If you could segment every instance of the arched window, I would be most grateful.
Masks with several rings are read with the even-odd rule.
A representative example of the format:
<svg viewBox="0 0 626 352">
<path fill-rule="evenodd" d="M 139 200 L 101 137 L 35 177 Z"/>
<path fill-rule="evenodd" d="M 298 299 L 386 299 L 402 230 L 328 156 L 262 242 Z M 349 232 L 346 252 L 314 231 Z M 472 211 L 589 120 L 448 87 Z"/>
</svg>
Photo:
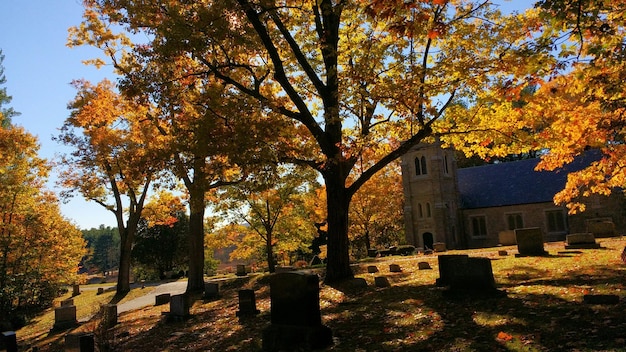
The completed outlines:
<svg viewBox="0 0 626 352">
<path fill-rule="evenodd" d="M 426 217 L 430 218 L 431 216 L 431 208 L 430 203 L 426 203 Z"/>
<path fill-rule="evenodd" d="M 445 174 L 449 174 L 448 158 L 447 155 L 444 155 L 443 161 L 444 165 L 443 164 L 444 168 L 444 172 Z"/>
<path fill-rule="evenodd" d="M 423 218 L 423 211 L 421 203 L 419 203 L 418 206 L 418 214 L 419 218 Z"/>
<path fill-rule="evenodd" d="M 426 175 L 427 173 L 427 169 L 426 160 L 425 156 L 422 156 L 421 159 L 421 174 Z"/>
<path fill-rule="evenodd" d="M 420 161 L 419 157 L 416 157 L 414 162 L 415 164 L 416 175 L 418 176 L 421 175 L 421 170 Z"/>
</svg>

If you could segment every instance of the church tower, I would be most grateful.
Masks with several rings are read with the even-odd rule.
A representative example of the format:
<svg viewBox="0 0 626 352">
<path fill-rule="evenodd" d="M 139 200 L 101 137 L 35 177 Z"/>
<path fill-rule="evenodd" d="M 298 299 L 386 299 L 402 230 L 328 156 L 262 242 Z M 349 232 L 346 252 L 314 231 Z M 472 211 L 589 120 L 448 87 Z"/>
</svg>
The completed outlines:
<svg viewBox="0 0 626 352">
<path fill-rule="evenodd" d="M 456 164 L 453 151 L 449 149 L 443 149 L 439 141 L 432 144 L 420 144 L 414 147 L 401 158 L 403 189 L 405 200 L 404 214 L 406 243 L 426 249 L 433 249 L 433 242 L 444 242 L 449 249 L 460 248 L 464 247 L 460 236 L 458 207 L 460 202 L 457 181 Z"/>
</svg>

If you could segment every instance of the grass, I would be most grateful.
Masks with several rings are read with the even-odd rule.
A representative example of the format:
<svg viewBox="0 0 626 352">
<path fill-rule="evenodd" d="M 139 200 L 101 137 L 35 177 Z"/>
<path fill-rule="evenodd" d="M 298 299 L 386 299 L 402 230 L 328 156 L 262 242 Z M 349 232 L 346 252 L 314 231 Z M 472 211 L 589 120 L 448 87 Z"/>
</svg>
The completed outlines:
<svg viewBox="0 0 626 352">
<path fill-rule="evenodd" d="M 368 281 L 368 288 L 358 289 L 345 285 L 321 286 L 320 301 L 323 323 L 332 329 L 335 343 L 324 351 L 622 351 L 626 351 L 626 299 L 625 282 L 626 266 L 619 257 L 626 238 L 597 239 L 603 249 L 564 251 L 562 242 L 550 243 L 545 246 L 550 255 L 543 257 L 515 257 L 516 247 L 505 247 L 460 251 L 449 251 L 444 254 L 466 254 L 491 258 L 495 279 L 499 290 L 506 293 L 503 297 L 450 296 L 434 285 L 438 272 L 436 255 L 380 258 L 355 265 L 355 275 Z M 209 301 L 196 300 L 191 309 L 192 318 L 181 322 L 166 322 L 161 313 L 170 309 L 166 306 L 150 307 L 120 314 L 117 324 L 111 332 L 115 351 L 261 351 L 262 331 L 270 325 L 270 302 L 267 276 L 250 276 L 222 285 L 220 299 Z M 52 322 L 44 323 L 47 313 L 34 324 L 16 332 L 22 347 L 37 346 L 40 351 L 61 351 L 63 336 L 71 331 L 48 333 Z M 240 321 L 235 315 L 238 308 L 237 291 L 243 288 L 255 290 L 260 315 Z M 611 305 L 592 305 L 583 303 L 584 294 L 614 294 L 620 296 L 620 303 Z M 80 314 L 100 303 L 112 298 L 103 294 L 95 298 L 86 292 L 75 298 Z M 374 275 L 389 278 L 392 287 L 378 288 L 374 287 Z M 388 269 L 390 263 L 400 264 L 402 273 L 390 273 Z M 420 261 L 427 261 L 433 270 L 417 270 Z M 367 274 L 367 265 L 377 265 L 380 273 Z M 85 324 L 78 329 L 89 331 L 93 325 Z M 508 250 L 508 256 L 499 256 L 498 250 Z"/>
</svg>

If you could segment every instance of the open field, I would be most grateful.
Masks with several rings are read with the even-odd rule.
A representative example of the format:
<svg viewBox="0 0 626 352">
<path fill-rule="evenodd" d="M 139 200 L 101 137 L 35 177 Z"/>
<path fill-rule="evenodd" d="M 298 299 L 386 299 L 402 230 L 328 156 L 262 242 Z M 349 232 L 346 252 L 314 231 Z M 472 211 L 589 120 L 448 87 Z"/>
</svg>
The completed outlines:
<svg viewBox="0 0 626 352">
<path fill-rule="evenodd" d="M 548 243 L 545 247 L 549 256 L 515 258 L 516 246 L 475 250 L 449 251 L 444 254 L 466 254 L 491 258 L 495 279 L 499 290 L 506 293 L 503 297 L 449 296 L 434 284 L 438 276 L 437 255 L 377 258 L 354 265 L 356 276 L 367 279 L 369 287 L 357 290 L 346 285 L 321 286 L 322 322 L 333 330 L 335 344 L 324 351 L 621 351 L 626 351 L 626 266 L 620 258 L 626 238 L 597 239 L 603 248 L 565 251 L 563 242 Z M 191 309 L 192 317 L 186 321 L 166 323 L 161 312 L 170 310 L 168 305 L 146 308 L 120 314 L 117 325 L 108 333 L 113 351 L 261 351 L 261 333 L 270 323 L 269 290 L 267 276 L 251 275 L 244 278 L 235 279 L 221 287 L 221 298 L 213 301 L 197 300 Z M 65 333 L 93 330 L 94 323 L 86 323 L 74 331 L 49 332 L 54 312 L 48 312 L 32 324 L 18 331 L 18 339 L 23 351 L 35 345 L 39 351 L 61 351 Z M 241 321 L 235 316 L 238 309 L 237 291 L 242 288 L 255 290 L 260 315 Z M 86 291 L 75 299 L 80 318 L 83 311 L 93 313 L 94 307 L 113 299 L 112 292 L 97 297 L 94 292 Z M 583 302 L 584 294 L 613 294 L 619 296 L 620 303 L 592 305 Z M 388 277 L 392 287 L 375 288 L 374 275 Z M 389 273 L 389 267 L 392 263 L 401 265 L 402 273 Z M 427 261 L 433 270 L 417 270 L 420 261 Z M 134 289 L 122 302 L 141 295 L 141 289 Z M 374 274 L 367 274 L 367 265 L 376 265 L 381 272 Z M 498 250 L 507 250 L 508 256 L 499 256 Z"/>
</svg>

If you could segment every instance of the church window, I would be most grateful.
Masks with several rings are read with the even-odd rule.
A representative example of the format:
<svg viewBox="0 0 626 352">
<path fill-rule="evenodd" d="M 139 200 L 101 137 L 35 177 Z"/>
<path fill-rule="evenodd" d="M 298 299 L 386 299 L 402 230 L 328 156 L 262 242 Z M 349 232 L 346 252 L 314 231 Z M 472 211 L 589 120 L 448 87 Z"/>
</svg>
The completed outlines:
<svg viewBox="0 0 626 352">
<path fill-rule="evenodd" d="M 419 157 L 416 157 L 414 162 L 415 164 L 416 175 L 418 176 L 421 175 L 421 166 Z"/>
<path fill-rule="evenodd" d="M 563 215 L 563 210 L 554 210 L 550 211 L 546 211 L 546 217 L 548 232 L 562 232 L 566 231 L 565 220 L 564 213 Z"/>
<path fill-rule="evenodd" d="M 421 174 L 426 175 L 427 173 L 427 169 L 426 160 L 425 156 L 422 156 L 420 160 L 421 160 Z"/>
<path fill-rule="evenodd" d="M 519 228 L 523 228 L 523 219 L 521 214 L 519 213 L 515 213 L 513 214 L 508 214 L 506 215 L 507 219 L 508 230 L 514 230 Z"/>
<path fill-rule="evenodd" d="M 444 173 L 446 174 L 450 174 L 449 173 L 448 159 L 447 155 L 444 155 L 443 162 Z"/>
<path fill-rule="evenodd" d="M 431 208 L 430 203 L 426 203 L 426 217 L 430 218 L 431 216 Z"/>
<path fill-rule="evenodd" d="M 418 205 L 418 212 L 419 218 L 423 218 L 423 210 L 422 205 L 420 202 Z"/>
<path fill-rule="evenodd" d="M 486 220 L 485 216 L 474 216 L 470 218 L 472 232 L 471 233 L 472 237 L 487 237 Z"/>
</svg>

